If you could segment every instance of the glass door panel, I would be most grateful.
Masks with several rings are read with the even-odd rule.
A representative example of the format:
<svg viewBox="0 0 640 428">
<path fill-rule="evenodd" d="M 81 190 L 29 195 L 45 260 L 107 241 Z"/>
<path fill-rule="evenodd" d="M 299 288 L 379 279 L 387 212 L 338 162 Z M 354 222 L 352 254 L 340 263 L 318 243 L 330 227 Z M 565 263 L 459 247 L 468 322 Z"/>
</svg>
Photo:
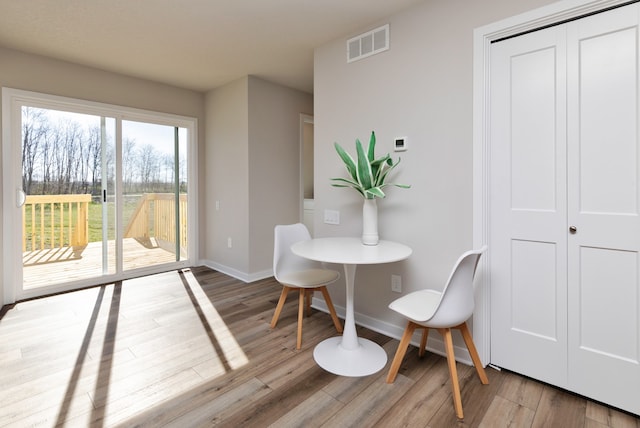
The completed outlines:
<svg viewBox="0 0 640 428">
<path fill-rule="evenodd" d="M 175 262 L 187 259 L 187 231 L 186 128 L 182 128 L 128 120 L 122 120 L 122 183 L 123 271 Z"/>
<path fill-rule="evenodd" d="M 116 138 L 115 134 L 116 126 L 116 120 L 112 118 L 101 117 L 102 147 L 102 166 L 101 170 L 102 196 L 102 220 L 101 229 L 104 253 L 103 251 L 102 269 L 105 275 L 117 273 L 116 228 L 117 223 L 116 220 L 116 185 Z"/>
<path fill-rule="evenodd" d="M 27 290 L 100 276 L 114 269 L 114 265 L 107 262 L 108 247 L 103 230 L 113 229 L 113 220 L 109 219 L 102 203 L 108 184 L 104 177 L 113 177 L 113 145 L 116 120 L 98 116 L 22 106 L 21 130 L 22 189 L 25 195 L 22 211 L 22 244 L 23 290 Z"/>
</svg>

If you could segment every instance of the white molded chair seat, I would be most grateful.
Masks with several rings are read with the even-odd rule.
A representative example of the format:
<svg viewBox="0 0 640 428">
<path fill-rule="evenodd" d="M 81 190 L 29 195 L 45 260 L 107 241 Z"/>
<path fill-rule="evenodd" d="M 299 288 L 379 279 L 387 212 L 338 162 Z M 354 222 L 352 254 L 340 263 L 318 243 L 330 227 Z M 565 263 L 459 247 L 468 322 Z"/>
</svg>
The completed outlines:
<svg viewBox="0 0 640 428">
<path fill-rule="evenodd" d="M 294 271 L 282 273 L 278 278 L 278 281 L 292 287 L 309 288 L 313 288 L 332 283 L 339 279 L 340 275 L 337 271 L 326 269 L 305 269 L 307 270 Z"/>
<path fill-rule="evenodd" d="M 338 332 L 342 333 L 342 326 L 338 318 L 326 286 L 338 280 L 340 276 L 339 272 L 323 268 L 321 264 L 295 255 L 291 250 L 291 246 L 298 242 L 312 239 L 305 225 L 299 223 L 291 225 L 279 225 L 274 228 L 274 259 L 273 266 L 275 279 L 283 285 L 283 289 L 270 325 L 274 329 L 290 290 L 299 289 L 298 323 L 296 349 L 300 349 L 302 341 L 302 323 L 306 300 L 306 311 L 309 316 L 311 296 L 314 291 L 320 291 L 323 295 L 335 327 Z"/>
<path fill-rule="evenodd" d="M 419 323 L 424 322 L 432 318 L 438 308 L 443 293 L 435 290 L 423 289 L 406 295 L 392 302 L 388 307 L 412 321 Z"/>
<path fill-rule="evenodd" d="M 430 328 L 435 328 L 443 336 L 452 386 L 454 406 L 457 417 L 463 419 L 463 412 L 452 339 L 451 329 L 458 329 L 461 333 L 482 384 L 488 384 L 489 382 L 465 321 L 473 314 L 474 304 L 473 280 L 479 259 L 486 247 L 480 249 L 466 252 L 457 261 L 442 292 L 430 289 L 419 290 L 408 294 L 392 302 L 388 307 L 407 318 L 408 322 L 391 365 L 387 378 L 387 383 L 393 383 L 396 377 L 405 354 L 414 332 L 418 328 L 424 328 L 419 348 L 419 356 L 423 357 L 425 350 Z"/>
</svg>

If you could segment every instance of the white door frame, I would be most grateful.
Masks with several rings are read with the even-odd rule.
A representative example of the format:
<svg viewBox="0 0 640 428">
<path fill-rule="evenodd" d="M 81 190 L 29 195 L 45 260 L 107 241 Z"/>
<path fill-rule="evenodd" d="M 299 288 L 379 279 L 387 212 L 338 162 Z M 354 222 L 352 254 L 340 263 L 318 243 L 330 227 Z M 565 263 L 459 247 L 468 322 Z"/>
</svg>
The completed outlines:
<svg viewBox="0 0 640 428">
<path fill-rule="evenodd" d="M 491 313 L 490 301 L 491 275 L 487 268 L 492 255 L 489 227 L 491 218 L 490 205 L 490 184 L 489 180 L 491 163 L 490 154 L 491 145 L 490 130 L 490 45 L 493 41 L 565 21 L 630 2 L 626 0 L 563 0 L 544 7 L 478 28 L 474 31 L 473 88 L 473 245 L 475 249 L 483 245 L 489 245 L 485 257 L 481 258 L 476 277 L 477 285 L 476 308 L 473 319 L 473 336 L 482 361 L 486 364 L 491 362 L 490 349 L 491 340 L 490 333 L 491 327 L 490 323 Z"/>
<path fill-rule="evenodd" d="M 299 204 L 299 216 L 300 222 L 303 222 L 304 214 L 304 145 L 304 130 L 305 124 L 314 124 L 314 116 L 309 114 L 301 113 L 299 116 L 299 174 L 300 186 L 299 195 L 300 199 Z"/>
</svg>

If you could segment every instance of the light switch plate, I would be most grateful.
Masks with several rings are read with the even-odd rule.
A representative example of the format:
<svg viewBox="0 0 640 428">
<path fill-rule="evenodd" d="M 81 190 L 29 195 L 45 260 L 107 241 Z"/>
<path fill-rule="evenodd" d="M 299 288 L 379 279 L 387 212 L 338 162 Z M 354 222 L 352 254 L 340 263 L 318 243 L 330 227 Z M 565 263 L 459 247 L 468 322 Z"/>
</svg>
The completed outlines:
<svg viewBox="0 0 640 428">
<path fill-rule="evenodd" d="M 392 274 L 391 277 L 391 290 L 394 292 L 401 293 L 402 289 L 401 276 L 399 275 Z"/>
<path fill-rule="evenodd" d="M 324 223 L 327 224 L 339 225 L 340 223 L 340 212 L 335 210 L 326 210 L 325 208 L 324 213 Z"/>
</svg>

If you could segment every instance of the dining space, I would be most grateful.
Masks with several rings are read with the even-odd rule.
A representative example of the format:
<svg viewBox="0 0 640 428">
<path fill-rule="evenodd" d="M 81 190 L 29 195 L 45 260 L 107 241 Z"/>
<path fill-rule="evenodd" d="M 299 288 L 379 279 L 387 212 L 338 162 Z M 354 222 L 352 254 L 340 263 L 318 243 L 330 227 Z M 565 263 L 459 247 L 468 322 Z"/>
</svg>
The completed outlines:
<svg viewBox="0 0 640 428">
<path fill-rule="evenodd" d="M 304 310 L 309 314 L 309 300 L 313 291 L 321 291 L 337 332 L 343 334 L 323 340 L 315 346 L 313 356 L 316 363 L 326 371 L 340 376 L 359 377 L 374 375 L 387 365 L 387 354 L 381 346 L 369 339 L 358 337 L 356 330 L 354 302 L 354 290 L 356 283 L 356 271 L 358 266 L 400 262 L 410 257 L 413 251 L 408 245 L 376 238 L 374 242 L 367 242 L 366 238 L 344 237 L 312 238 L 305 225 L 299 223 L 288 225 L 277 225 L 274 230 L 274 278 L 284 286 L 270 326 L 275 328 L 289 291 L 297 289 L 299 293 L 298 324 L 296 350 L 301 348 Z M 443 336 L 456 415 L 461 420 L 464 416 L 451 329 L 459 330 L 461 334 L 481 383 L 485 385 L 489 382 L 466 322 L 472 316 L 474 307 L 474 294 L 473 281 L 479 260 L 487 247 L 466 252 L 457 261 L 443 289 L 425 289 L 412 292 L 390 303 L 389 308 L 408 319 L 407 325 L 386 378 L 386 383 L 394 383 L 415 329 L 424 329 L 418 349 L 421 357 L 425 354 L 430 327 L 436 330 Z M 341 325 L 326 286 L 340 279 L 339 273 L 327 267 L 327 264 L 343 265 L 346 298 L 344 330 Z"/>
</svg>

